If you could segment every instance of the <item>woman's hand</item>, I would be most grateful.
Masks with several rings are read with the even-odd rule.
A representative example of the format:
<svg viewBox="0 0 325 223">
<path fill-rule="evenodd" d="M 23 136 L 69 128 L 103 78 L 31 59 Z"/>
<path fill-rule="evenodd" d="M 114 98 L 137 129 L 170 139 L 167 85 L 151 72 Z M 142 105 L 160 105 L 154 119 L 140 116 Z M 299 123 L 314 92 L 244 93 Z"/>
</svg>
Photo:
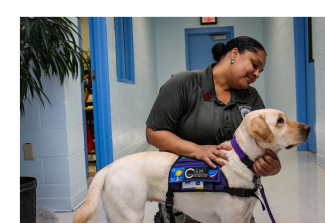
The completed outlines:
<svg viewBox="0 0 325 223">
<path fill-rule="evenodd" d="M 270 150 L 266 150 L 265 154 L 261 157 L 255 160 L 253 167 L 258 176 L 271 176 L 276 174 L 279 173 L 279 172 L 281 168 L 281 164 L 279 159 L 276 154 L 272 151 Z"/>
<path fill-rule="evenodd" d="M 231 146 L 221 145 L 199 145 L 199 146 L 197 150 L 194 154 L 193 157 L 199 160 L 201 160 L 207 163 L 210 167 L 215 168 L 216 168 L 215 162 L 223 166 L 226 162 L 228 159 L 226 155 L 222 150 L 232 150 Z"/>
</svg>

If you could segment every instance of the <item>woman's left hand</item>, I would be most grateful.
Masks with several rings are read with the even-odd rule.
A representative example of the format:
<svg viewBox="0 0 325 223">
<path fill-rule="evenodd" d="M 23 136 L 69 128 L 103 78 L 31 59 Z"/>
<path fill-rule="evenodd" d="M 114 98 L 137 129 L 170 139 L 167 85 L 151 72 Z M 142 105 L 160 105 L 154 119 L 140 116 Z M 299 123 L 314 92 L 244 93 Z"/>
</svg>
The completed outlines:
<svg viewBox="0 0 325 223">
<path fill-rule="evenodd" d="M 276 174 L 279 173 L 279 172 L 281 168 L 281 164 L 279 159 L 276 154 L 272 151 L 270 150 L 266 150 L 265 154 L 261 157 L 255 160 L 253 167 L 258 176 L 271 176 Z"/>
</svg>

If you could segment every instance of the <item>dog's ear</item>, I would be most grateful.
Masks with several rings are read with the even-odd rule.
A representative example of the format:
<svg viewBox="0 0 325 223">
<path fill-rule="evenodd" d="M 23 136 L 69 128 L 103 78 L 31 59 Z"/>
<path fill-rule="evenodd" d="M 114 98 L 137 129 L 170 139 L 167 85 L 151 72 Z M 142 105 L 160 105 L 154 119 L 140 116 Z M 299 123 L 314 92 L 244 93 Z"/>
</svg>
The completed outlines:
<svg viewBox="0 0 325 223">
<path fill-rule="evenodd" d="M 274 136 L 267 123 L 266 122 L 264 117 L 260 115 L 256 117 L 255 117 L 250 121 L 248 127 L 247 125 L 248 134 L 256 140 L 263 141 L 267 143 L 271 143 L 273 141 L 274 137 Z"/>
</svg>

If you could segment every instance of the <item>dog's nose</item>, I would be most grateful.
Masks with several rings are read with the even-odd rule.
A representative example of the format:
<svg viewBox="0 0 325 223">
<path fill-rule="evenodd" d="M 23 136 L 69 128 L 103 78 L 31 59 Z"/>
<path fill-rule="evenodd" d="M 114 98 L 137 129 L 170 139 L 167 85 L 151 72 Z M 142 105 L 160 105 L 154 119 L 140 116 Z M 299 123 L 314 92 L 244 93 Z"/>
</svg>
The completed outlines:
<svg viewBox="0 0 325 223">
<path fill-rule="evenodd" d="M 303 127 L 303 129 L 306 133 L 307 137 L 309 135 L 311 127 L 308 125 L 303 124 L 302 129 Z"/>
</svg>

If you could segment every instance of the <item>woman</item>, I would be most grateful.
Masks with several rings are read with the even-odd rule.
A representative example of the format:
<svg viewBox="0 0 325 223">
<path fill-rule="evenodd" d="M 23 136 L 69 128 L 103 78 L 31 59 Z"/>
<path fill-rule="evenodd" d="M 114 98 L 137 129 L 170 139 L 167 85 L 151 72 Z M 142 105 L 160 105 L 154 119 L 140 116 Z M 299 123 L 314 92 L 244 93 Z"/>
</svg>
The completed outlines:
<svg viewBox="0 0 325 223">
<path fill-rule="evenodd" d="M 149 143 L 162 150 L 205 161 L 210 166 L 215 168 L 215 162 L 224 165 L 226 158 L 222 150 L 230 150 L 231 148 L 219 145 L 226 140 L 230 140 L 245 115 L 251 111 L 264 108 L 264 103 L 255 89 L 249 85 L 256 81 L 264 69 L 267 54 L 263 46 L 253 38 L 242 36 L 230 40 L 227 44 L 217 43 L 212 49 L 212 53 L 216 62 L 204 70 L 182 72 L 174 75 L 161 87 L 159 94 L 147 120 L 146 136 Z M 273 152 L 267 151 L 265 155 L 254 162 L 254 169 L 259 176 L 268 176 L 277 174 L 281 168 L 280 161 Z"/>
</svg>

